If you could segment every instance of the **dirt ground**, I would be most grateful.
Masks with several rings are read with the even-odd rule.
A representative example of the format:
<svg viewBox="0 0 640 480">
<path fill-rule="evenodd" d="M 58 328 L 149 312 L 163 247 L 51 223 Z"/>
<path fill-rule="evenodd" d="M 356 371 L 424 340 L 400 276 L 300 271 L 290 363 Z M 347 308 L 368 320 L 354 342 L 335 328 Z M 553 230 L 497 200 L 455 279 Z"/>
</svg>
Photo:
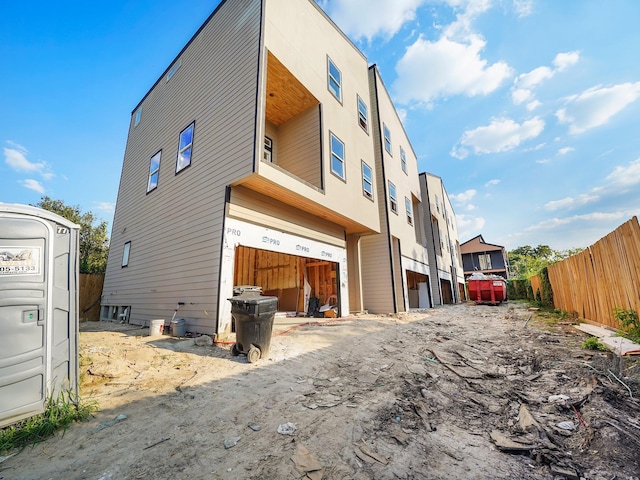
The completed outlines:
<svg viewBox="0 0 640 480">
<path fill-rule="evenodd" d="M 640 479 L 640 391 L 638 362 L 580 348 L 586 335 L 565 324 L 554 323 L 534 315 L 522 304 L 510 303 L 496 307 L 462 304 L 396 316 L 364 316 L 314 323 L 312 319 L 277 319 L 269 355 L 250 365 L 245 356 L 231 357 L 228 345 L 194 345 L 194 338 L 148 337 L 148 330 L 131 325 L 87 322 L 80 325 L 82 397 L 98 401 L 101 409 L 91 420 L 72 426 L 67 432 L 0 462 L 0 479 L 381 479 Z"/>
</svg>

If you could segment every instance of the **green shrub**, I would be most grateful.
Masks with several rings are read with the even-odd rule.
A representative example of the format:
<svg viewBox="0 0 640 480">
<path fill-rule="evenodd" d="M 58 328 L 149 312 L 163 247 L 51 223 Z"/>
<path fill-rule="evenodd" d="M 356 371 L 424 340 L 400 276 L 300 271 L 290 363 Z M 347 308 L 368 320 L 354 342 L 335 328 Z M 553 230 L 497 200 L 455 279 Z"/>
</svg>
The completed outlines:
<svg viewBox="0 0 640 480">
<path fill-rule="evenodd" d="M 632 309 L 627 309 L 619 307 L 615 307 L 613 310 L 613 315 L 621 324 L 624 330 L 623 336 L 637 343 L 640 343 L 640 321 L 637 312 Z"/>
<path fill-rule="evenodd" d="M 586 339 L 585 339 L 583 343 L 582 344 L 582 348 L 585 349 L 594 350 L 598 350 L 603 351 L 607 349 L 605 345 L 604 345 L 600 342 L 599 341 L 597 337 L 590 337 Z"/>
</svg>

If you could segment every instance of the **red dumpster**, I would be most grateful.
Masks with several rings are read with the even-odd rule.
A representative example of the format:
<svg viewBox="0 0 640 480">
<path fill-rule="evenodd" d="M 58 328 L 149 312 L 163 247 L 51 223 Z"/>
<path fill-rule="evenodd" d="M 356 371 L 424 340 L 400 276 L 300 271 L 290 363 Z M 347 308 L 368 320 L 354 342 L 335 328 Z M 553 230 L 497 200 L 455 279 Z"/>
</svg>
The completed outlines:
<svg viewBox="0 0 640 480">
<path fill-rule="evenodd" d="M 500 276 L 492 275 L 490 276 L 473 274 L 468 280 L 470 300 L 474 300 L 476 304 L 482 304 L 497 305 L 506 300 L 507 290 L 506 280 Z"/>
</svg>

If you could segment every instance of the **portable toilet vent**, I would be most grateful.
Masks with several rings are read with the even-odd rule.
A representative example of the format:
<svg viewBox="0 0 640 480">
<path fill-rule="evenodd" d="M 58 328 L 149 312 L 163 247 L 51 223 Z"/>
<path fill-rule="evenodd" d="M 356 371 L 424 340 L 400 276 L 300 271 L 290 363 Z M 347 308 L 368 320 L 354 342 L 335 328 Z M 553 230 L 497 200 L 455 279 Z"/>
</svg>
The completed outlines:
<svg viewBox="0 0 640 480">
<path fill-rule="evenodd" d="M 77 397 L 78 387 L 78 268 L 79 226 L 54 213 L 31 206 L 0 203 L 0 427 L 7 426 L 27 417 L 42 413 L 49 394 L 56 398 L 61 391 L 69 391 Z"/>
</svg>

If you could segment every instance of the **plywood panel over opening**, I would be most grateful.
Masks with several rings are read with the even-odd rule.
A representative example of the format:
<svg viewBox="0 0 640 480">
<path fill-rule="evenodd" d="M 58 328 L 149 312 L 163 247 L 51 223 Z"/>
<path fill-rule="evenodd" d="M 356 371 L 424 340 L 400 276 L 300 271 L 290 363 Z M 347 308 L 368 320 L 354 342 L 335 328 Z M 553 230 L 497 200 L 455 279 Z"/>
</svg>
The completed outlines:
<svg viewBox="0 0 640 480">
<path fill-rule="evenodd" d="M 248 285 L 261 286 L 264 295 L 271 295 L 279 297 L 278 311 L 297 312 L 305 312 L 305 299 L 304 284 L 305 274 L 310 287 L 310 296 L 318 297 L 320 305 L 327 303 L 338 305 L 338 294 L 337 267 L 336 263 L 242 246 L 237 246 L 235 256 L 234 285 Z"/>
</svg>

